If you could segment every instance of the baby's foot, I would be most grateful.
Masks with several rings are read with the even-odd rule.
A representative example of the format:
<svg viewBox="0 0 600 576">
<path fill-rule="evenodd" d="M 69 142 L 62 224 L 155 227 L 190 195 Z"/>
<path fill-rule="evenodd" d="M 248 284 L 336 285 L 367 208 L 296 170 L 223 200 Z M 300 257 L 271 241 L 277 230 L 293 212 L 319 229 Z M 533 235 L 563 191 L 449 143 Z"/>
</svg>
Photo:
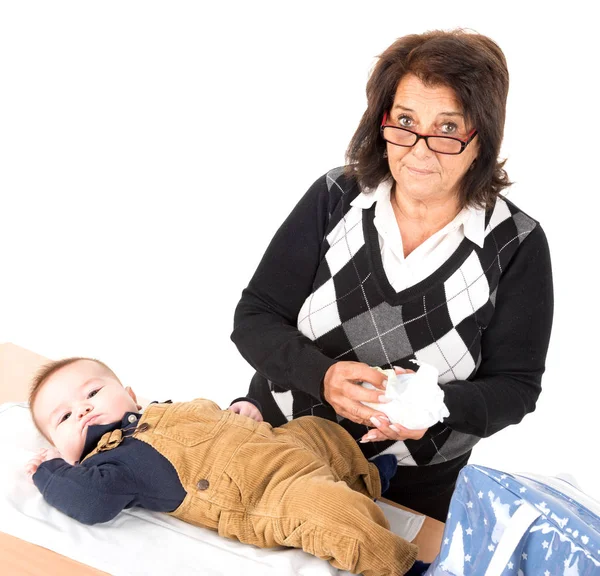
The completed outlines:
<svg viewBox="0 0 600 576">
<path fill-rule="evenodd" d="M 406 572 L 405 576 L 424 576 L 426 572 L 430 565 L 429 563 L 425 563 L 421 561 L 417 560 L 415 562 L 408 572 Z"/>
<path fill-rule="evenodd" d="M 398 462 L 396 456 L 392 454 L 386 454 L 375 457 L 370 461 L 375 464 L 379 471 L 381 483 L 381 491 L 382 495 L 388 490 L 391 478 L 394 476 L 397 470 Z"/>
</svg>

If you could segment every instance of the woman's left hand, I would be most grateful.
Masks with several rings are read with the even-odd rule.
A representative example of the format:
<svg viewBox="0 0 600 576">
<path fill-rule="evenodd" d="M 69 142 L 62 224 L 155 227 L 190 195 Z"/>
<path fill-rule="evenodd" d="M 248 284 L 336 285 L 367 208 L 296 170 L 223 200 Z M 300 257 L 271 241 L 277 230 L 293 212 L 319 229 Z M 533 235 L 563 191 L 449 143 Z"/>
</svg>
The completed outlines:
<svg viewBox="0 0 600 576">
<path fill-rule="evenodd" d="M 421 439 L 429 428 L 415 430 L 406 428 L 399 424 L 392 424 L 386 420 L 373 417 L 371 420 L 375 428 L 370 429 L 360 440 L 361 443 L 376 441 L 383 441 L 388 440 L 399 441 L 403 441 L 408 439 L 417 440 Z"/>
<path fill-rule="evenodd" d="M 253 403 L 246 401 L 238 401 L 229 406 L 228 410 L 241 415 L 249 417 L 258 422 L 262 422 L 263 418 L 261 413 L 257 407 Z"/>
<path fill-rule="evenodd" d="M 424 435 L 428 428 L 416 430 L 406 428 L 399 424 L 391 424 L 387 418 L 382 418 L 372 417 L 371 422 L 374 427 L 360 439 L 361 443 L 390 440 L 397 441 L 403 441 L 408 439 L 417 440 L 421 439 Z M 397 375 L 414 373 L 414 370 L 400 368 L 395 366 L 394 369 Z"/>
</svg>

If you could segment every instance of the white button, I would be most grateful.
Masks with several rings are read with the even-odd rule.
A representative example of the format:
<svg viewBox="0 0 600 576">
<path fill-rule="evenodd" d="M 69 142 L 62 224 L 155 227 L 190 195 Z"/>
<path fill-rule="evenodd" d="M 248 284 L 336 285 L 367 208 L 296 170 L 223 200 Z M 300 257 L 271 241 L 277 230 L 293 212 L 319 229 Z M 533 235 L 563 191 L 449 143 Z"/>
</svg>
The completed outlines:
<svg viewBox="0 0 600 576">
<path fill-rule="evenodd" d="M 128 422 L 131 423 L 133 423 L 137 421 L 137 417 L 135 415 L 131 414 L 130 414 L 128 418 Z"/>
</svg>

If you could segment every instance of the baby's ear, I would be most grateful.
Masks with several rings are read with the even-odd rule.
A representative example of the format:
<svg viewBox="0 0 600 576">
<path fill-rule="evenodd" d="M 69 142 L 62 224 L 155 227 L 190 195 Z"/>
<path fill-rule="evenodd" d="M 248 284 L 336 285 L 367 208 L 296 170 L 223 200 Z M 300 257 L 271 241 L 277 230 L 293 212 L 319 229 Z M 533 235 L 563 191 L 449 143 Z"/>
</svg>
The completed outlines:
<svg viewBox="0 0 600 576">
<path fill-rule="evenodd" d="M 138 404 L 136 395 L 135 394 L 131 387 L 126 387 L 125 390 L 136 404 L 137 409 L 140 410 L 141 408 L 142 407 Z"/>
</svg>

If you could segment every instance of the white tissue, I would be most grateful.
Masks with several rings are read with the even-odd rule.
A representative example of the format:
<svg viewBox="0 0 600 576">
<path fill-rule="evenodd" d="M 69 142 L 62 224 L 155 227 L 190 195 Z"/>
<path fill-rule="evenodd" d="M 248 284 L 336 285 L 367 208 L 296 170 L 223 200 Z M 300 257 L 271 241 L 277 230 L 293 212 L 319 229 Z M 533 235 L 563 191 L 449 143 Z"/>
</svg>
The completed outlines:
<svg viewBox="0 0 600 576">
<path fill-rule="evenodd" d="M 389 418 L 391 423 L 397 423 L 409 429 L 421 429 L 428 428 L 448 417 L 449 412 L 444 402 L 444 393 L 438 384 L 438 372 L 436 368 L 423 362 L 413 360 L 411 361 L 420 366 L 418 372 L 398 375 L 391 369 L 381 370 L 388 378 L 387 385 L 384 396 L 393 400 L 388 403 L 370 403 L 364 402 L 364 404 L 383 413 Z M 369 389 L 376 389 L 369 383 L 363 381 L 362 386 Z"/>
</svg>

